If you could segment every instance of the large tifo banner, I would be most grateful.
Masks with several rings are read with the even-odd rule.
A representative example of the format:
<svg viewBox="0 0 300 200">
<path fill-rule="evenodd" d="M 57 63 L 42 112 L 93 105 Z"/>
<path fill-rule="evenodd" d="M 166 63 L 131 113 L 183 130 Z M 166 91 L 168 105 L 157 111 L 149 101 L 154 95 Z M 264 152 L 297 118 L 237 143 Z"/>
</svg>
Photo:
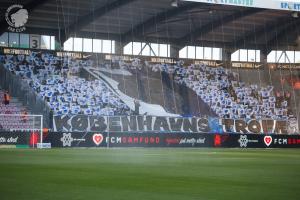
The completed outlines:
<svg viewBox="0 0 300 200">
<path fill-rule="evenodd" d="M 81 132 L 54 132 L 47 135 L 44 140 L 45 143 L 51 143 L 51 147 L 60 147 L 64 148 L 77 147 L 191 147 L 195 148 L 206 147 L 217 147 L 240 148 L 300 148 L 300 135 L 273 135 L 251 134 L 214 134 L 192 133 L 118 133 L 114 132 L 110 133 L 105 132 L 99 133 L 93 133 L 89 132 L 85 133 Z"/>
<path fill-rule="evenodd" d="M 189 1 L 205 3 L 218 4 L 236 6 L 250 7 L 259 8 L 270 9 L 283 10 L 300 11 L 300 1 L 294 0 L 183 0 L 185 1 Z"/>
<path fill-rule="evenodd" d="M 141 132 L 150 132 L 154 133 L 169 132 L 200 133 L 238 133 L 245 134 L 249 133 L 258 134 L 298 134 L 298 123 L 296 119 L 292 119 L 288 121 L 281 121 L 269 119 L 265 120 L 247 120 L 222 119 L 207 117 L 209 118 L 191 118 L 169 117 L 147 116 L 144 115 L 140 116 L 98 116 L 76 115 L 74 116 L 66 115 L 54 116 L 53 121 L 53 125 L 54 131 L 61 132 L 134 132 L 132 133 Z"/>
</svg>

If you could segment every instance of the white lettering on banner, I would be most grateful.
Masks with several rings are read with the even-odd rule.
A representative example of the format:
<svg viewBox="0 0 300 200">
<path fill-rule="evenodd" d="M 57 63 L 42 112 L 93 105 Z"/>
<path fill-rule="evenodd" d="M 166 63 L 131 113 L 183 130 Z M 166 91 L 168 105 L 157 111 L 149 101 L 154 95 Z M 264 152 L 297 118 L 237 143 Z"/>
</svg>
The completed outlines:
<svg viewBox="0 0 300 200">
<path fill-rule="evenodd" d="M 4 54 L 8 54 L 23 55 L 30 55 L 31 53 L 31 51 L 30 50 L 20 49 L 5 48 L 4 47 L 4 51 L 3 49 Z"/>
<path fill-rule="evenodd" d="M 292 0 L 285 1 L 277 0 L 230 0 L 182 0 L 184 1 L 188 1 L 204 3 L 217 4 L 227 5 L 236 6 L 250 7 L 257 8 L 270 9 L 281 10 L 300 11 L 300 2 Z"/>
<path fill-rule="evenodd" d="M 198 138 L 200 139 L 193 138 L 187 139 L 189 138 L 184 138 L 180 140 L 179 144 L 192 144 L 194 146 L 196 144 L 204 144 L 205 142 L 205 138 Z"/>
<path fill-rule="evenodd" d="M 109 137 L 111 138 L 107 137 L 106 139 L 106 143 L 117 144 L 123 143 L 122 142 L 122 138 L 120 137 Z"/>
<path fill-rule="evenodd" d="M 106 137 L 105 142 L 111 144 L 159 144 L 160 142 L 160 138 L 156 136 L 151 137 L 145 136 L 124 136 L 120 137 Z"/>
<path fill-rule="evenodd" d="M 18 137 L 12 138 L 14 137 L 4 138 L 6 137 L 1 137 L 0 139 L 0 143 L 17 143 L 18 141 Z"/>
<path fill-rule="evenodd" d="M 274 140 L 274 144 L 280 144 L 278 145 L 288 144 L 288 140 L 286 139 L 279 138 L 275 138 Z"/>
<path fill-rule="evenodd" d="M 18 137 L 15 138 L 11 137 L 9 138 L 8 138 L 7 142 L 10 143 L 17 143 Z"/>
<path fill-rule="evenodd" d="M 110 131 L 115 132 L 142 132 L 146 131 L 159 132 L 163 131 L 166 132 L 192 132 L 207 133 L 211 132 L 213 127 L 217 128 L 218 130 L 223 129 L 222 132 L 248 133 L 272 133 L 283 134 L 287 133 L 288 127 L 288 121 L 284 121 L 268 119 L 246 121 L 242 119 L 238 120 L 234 119 L 221 119 L 216 121 L 217 118 L 191 118 L 144 116 L 103 116 L 99 117 L 83 115 L 76 115 L 72 116 L 68 115 L 63 115 L 61 116 L 54 116 L 53 121 L 54 131 L 58 131 L 62 132 L 66 131 L 71 132 L 81 132 L 85 131 L 100 132 Z M 293 133 L 297 133 L 296 128 Z"/>
<path fill-rule="evenodd" d="M 83 54 L 82 53 L 68 52 L 56 52 L 56 55 L 59 57 L 70 57 L 76 59 L 76 58 L 81 59 L 83 58 Z"/>
<path fill-rule="evenodd" d="M 37 148 L 40 149 L 51 149 L 51 143 L 37 143 Z"/>
<path fill-rule="evenodd" d="M 6 142 L 6 138 L 2 137 L 0 139 L 0 143 L 5 143 Z"/>
<path fill-rule="evenodd" d="M 273 144 L 282 145 L 288 145 L 288 139 L 284 138 L 272 138 L 272 136 L 265 136 L 264 139 L 265 144 L 269 147 L 272 143 L 273 141 Z"/>
</svg>

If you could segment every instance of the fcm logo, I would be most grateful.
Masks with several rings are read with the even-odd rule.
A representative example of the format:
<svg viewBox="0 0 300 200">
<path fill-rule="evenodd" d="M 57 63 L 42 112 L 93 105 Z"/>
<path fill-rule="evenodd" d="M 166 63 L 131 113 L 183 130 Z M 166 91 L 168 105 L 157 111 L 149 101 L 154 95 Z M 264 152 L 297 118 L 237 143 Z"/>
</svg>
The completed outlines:
<svg viewBox="0 0 300 200">
<path fill-rule="evenodd" d="M 284 138 L 278 138 L 276 137 L 272 138 L 272 136 L 265 136 L 264 138 L 264 142 L 268 148 L 271 144 L 276 145 L 288 145 L 288 139 Z"/>
<path fill-rule="evenodd" d="M 6 10 L 5 17 L 6 20 L 9 25 L 8 30 L 12 31 L 13 32 L 21 32 L 25 30 L 25 24 L 27 23 L 28 19 L 28 11 L 25 9 L 24 9 L 22 5 L 16 4 L 11 6 Z"/>
</svg>

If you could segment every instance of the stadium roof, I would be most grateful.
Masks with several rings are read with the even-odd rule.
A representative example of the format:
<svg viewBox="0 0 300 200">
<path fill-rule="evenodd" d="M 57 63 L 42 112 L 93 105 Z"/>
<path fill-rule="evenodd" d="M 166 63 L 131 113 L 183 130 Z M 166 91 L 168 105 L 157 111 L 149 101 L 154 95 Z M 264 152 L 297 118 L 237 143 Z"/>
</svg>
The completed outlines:
<svg viewBox="0 0 300 200">
<path fill-rule="evenodd" d="M 54 0 L 24 0 L 20 1 L 2 0 L 0 5 L 1 15 L 0 30 L 5 31 L 7 26 L 4 16 L 7 8 L 14 3 L 21 3 L 29 12 L 29 19 L 26 25 L 26 33 L 52 34 L 64 41 L 70 36 L 79 37 L 88 37 L 108 39 L 112 39 L 123 42 L 136 41 L 161 42 L 174 44 L 179 46 L 194 45 L 239 48 L 252 48 L 264 50 L 277 49 L 278 46 L 296 46 L 300 23 L 300 19 L 292 16 L 291 11 L 261 9 L 190 2 L 179 2 L 177 7 L 171 6 L 171 0 Z"/>
</svg>

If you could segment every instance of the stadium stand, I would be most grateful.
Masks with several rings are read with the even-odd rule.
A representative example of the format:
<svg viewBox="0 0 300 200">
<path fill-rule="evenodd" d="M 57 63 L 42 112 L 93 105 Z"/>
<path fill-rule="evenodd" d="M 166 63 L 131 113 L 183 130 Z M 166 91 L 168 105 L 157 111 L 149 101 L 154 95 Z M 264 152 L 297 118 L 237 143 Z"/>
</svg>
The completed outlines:
<svg viewBox="0 0 300 200">
<path fill-rule="evenodd" d="M 220 117 L 224 118 L 243 119 L 273 119 L 277 120 L 282 119 L 287 119 L 294 116 L 291 109 L 291 93 L 287 91 L 283 92 L 274 91 L 274 87 L 269 85 L 261 87 L 257 84 L 247 84 L 239 79 L 239 74 L 228 69 L 221 67 L 216 68 L 207 66 L 203 64 L 199 65 L 194 65 L 184 66 L 184 63 L 180 61 L 175 65 L 165 64 L 148 64 L 150 63 L 136 65 L 135 62 L 125 64 L 124 62 L 120 61 L 119 64 L 119 68 L 128 70 L 133 73 L 137 72 L 142 73 L 148 73 L 146 67 L 150 69 L 154 73 L 161 73 L 162 76 L 167 74 L 172 79 L 169 81 L 175 81 L 176 84 L 183 85 L 192 90 Z"/>
<path fill-rule="evenodd" d="M 182 84 L 178 84 L 173 81 L 172 74 L 162 73 L 159 71 L 152 71 L 150 67 L 147 68 L 148 62 L 144 62 L 139 59 L 136 59 L 132 62 L 125 62 L 121 60 L 116 60 L 114 59 L 108 62 L 110 63 L 104 62 L 100 64 L 98 70 L 119 83 L 119 89 L 124 93 L 131 97 L 136 98 L 151 104 L 161 105 L 167 112 L 178 114 L 182 116 L 217 116 L 213 110 L 199 98 L 194 91 Z M 154 64 L 159 66 L 161 64 Z"/>
<path fill-rule="evenodd" d="M 4 102 L 4 93 L 6 92 L 0 89 L 0 130 L 26 130 L 31 129 L 32 125 L 30 121 L 28 120 L 27 116 L 29 113 L 27 108 L 23 106 L 19 100 L 15 98 L 11 98 L 9 104 L 5 105 Z"/>
<path fill-rule="evenodd" d="M 81 67 L 91 66 L 92 62 L 89 60 L 80 60 L 56 57 L 49 53 L 41 53 L 33 52 L 30 56 L 20 55 L 16 56 L 10 55 L 6 55 L 2 57 L 4 67 L 12 73 L 25 79 L 35 92 L 39 96 L 47 102 L 55 115 L 72 114 L 101 115 L 122 115 L 130 113 L 130 109 L 100 80 L 89 81 L 74 75 L 78 74 Z"/>
<path fill-rule="evenodd" d="M 213 68 L 203 65 L 195 66 L 197 65 L 192 65 L 185 69 L 179 66 L 175 66 L 174 72 L 171 71 L 166 68 L 161 68 L 162 70 L 168 72 L 166 73 L 175 73 L 175 79 L 179 84 L 184 84 L 195 91 L 221 118 L 228 118 L 241 119 L 246 118 L 250 119 L 257 118 L 287 119 L 288 115 L 287 110 L 288 102 L 284 101 L 276 107 L 276 99 L 273 93 L 273 87 L 269 86 L 265 88 L 259 88 L 258 85 L 252 85 L 248 86 L 244 83 L 239 81 L 237 75 L 221 67 L 217 68 Z"/>
<path fill-rule="evenodd" d="M 143 64 L 140 60 L 135 60 L 130 64 L 119 61 L 119 69 L 127 70 L 140 77 L 146 74 L 150 68 L 154 77 L 157 76 L 163 80 L 162 86 L 166 89 L 165 93 L 170 95 L 165 99 L 172 99 L 172 89 L 166 90 L 173 85 L 184 86 L 192 90 L 200 99 L 200 103 L 198 98 L 198 104 L 202 105 L 201 113 L 212 115 L 216 113 L 220 118 L 248 119 L 287 119 L 293 115 L 290 106 L 291 95 L 288 91 L 284 93 L 274 92 L 274 86 L 259 87 L 257 84 L 248 85 L 239 80 L 238 74 L 222 67 L 215 68 L 204 65 L 190 65 L 186 67 L 183 62 L 179 62 L 175 65 L 165 64 L 151 64 L 147 63 Z M 55 115 L 75 114 L 98 115 L 128 115 L 132 112 L 127 105 L 118 98 L 111 89 L 107 87 L 102 80 L 89 80 L 79 77 L 80 70 L 86 67 L 93 67 L 93 62 L 90 60 L 82 60 L 67 58 L 61 58 L 49 53 L 33 52 L 30 56 L 20 55 L 6 55 L 1 58 L 5 68 L 11 72 L 27 80 L 27 82 L 37 94 L 45 100 Z M 168 111 L 176 113 L 175 106 L 176 102 L 168 101 L 160 102 Z M 138 81 L 138 91 L 134 92 L 139 95 L 139 99 L 145 100 L 145 86 L 141 86 L 142 81 Z M 195 116 L 200 115 L 200 112 L 185 112 L 176 110 L 181 115 Z M 183 100 L 181 105 L 190 105 Z M 208 106 L 204 109 L 203 102 Z M 150 85 L 151 88 L 159 88 L 158 86 L 154 87 Z M 161 97 L 157 94 L 153 96 Z"/>
</svg>

